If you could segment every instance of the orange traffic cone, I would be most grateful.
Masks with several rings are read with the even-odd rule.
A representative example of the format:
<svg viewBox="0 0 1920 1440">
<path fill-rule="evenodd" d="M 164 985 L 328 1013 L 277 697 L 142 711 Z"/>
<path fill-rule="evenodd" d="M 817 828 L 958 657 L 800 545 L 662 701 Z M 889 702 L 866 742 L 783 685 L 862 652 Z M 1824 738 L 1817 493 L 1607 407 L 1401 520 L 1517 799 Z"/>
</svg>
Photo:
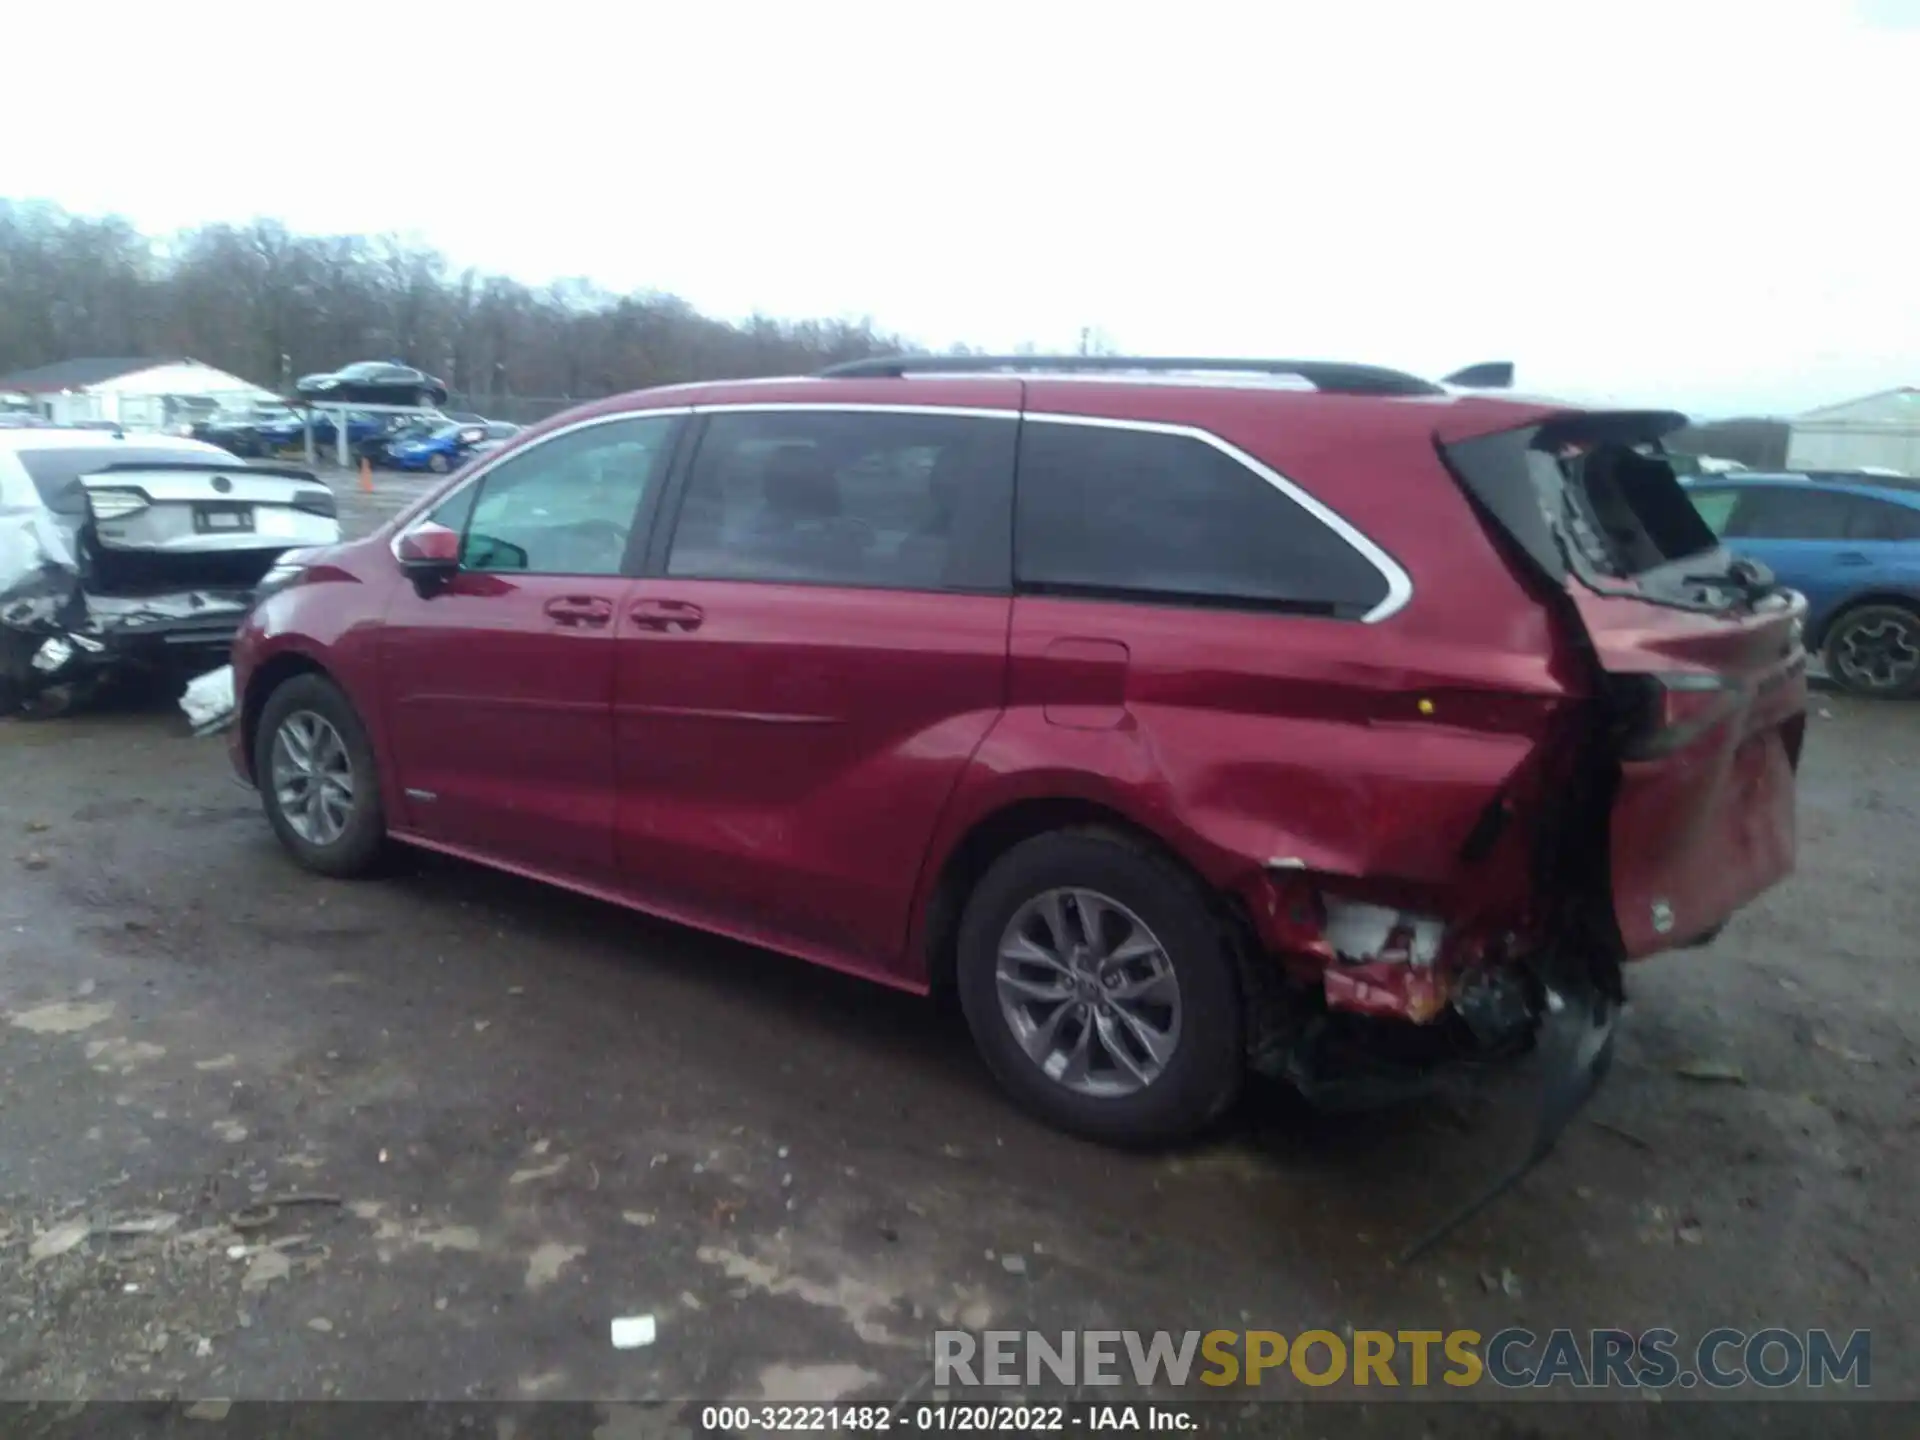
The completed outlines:
<svg viewBox="0 0 1920 1440">
<path fill-rule="evenodd" d="M 359 484 L 361 491 L 370 493 L 374 490 L 371 465 L 369 459 L 363 457 L 359 469 Z"/>
</svg>

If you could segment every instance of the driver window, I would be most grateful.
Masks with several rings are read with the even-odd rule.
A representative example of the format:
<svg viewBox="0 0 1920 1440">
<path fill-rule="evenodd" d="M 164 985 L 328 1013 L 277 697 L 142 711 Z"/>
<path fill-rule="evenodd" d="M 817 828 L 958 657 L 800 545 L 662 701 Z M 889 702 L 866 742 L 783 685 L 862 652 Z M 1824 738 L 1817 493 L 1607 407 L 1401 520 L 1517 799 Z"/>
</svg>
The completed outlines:
<svg viewBox="0 0 1920 1440">
<path fill-rule="evenodd" d="M 464 569 L 574 575 L 613 575 L 621 572 L 632 531 L 644 500 L 663 465 L 676 419 L 668 416 L 644 416 L 591 425 L 561 435 L 516 454 L 479 478 L 467 517 L 460 560 Z"/>
</svg>

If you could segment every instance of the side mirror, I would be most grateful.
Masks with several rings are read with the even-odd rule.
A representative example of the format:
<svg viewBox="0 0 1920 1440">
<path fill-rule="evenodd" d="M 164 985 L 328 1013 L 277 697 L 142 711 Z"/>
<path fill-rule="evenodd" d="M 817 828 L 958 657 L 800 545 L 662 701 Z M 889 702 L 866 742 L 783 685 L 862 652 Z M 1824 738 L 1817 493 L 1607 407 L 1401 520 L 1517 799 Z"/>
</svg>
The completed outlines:
<svg viewBox="0 0 1920 1440">
<path fill-rule="evenodd" d="M 429 520 L 401 535 L 395 547 L 402 571 L 407 575 L 422 598 L 428 597 L 444 585 L 459 570 L 461 539 L 459 533 Z"/>
</svg>

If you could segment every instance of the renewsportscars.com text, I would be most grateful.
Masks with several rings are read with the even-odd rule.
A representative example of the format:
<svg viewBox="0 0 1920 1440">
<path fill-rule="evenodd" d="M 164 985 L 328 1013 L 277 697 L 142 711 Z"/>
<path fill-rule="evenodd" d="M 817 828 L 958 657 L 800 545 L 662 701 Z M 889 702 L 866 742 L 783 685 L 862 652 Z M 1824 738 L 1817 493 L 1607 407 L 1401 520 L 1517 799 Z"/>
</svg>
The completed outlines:
<svg viewBox="0 0 1920 1440">
<path fill-rule="evenodd" d="M 1283 1386 L 1428 1387 L 1695 1389 L 1871 1388 L 1871 1333 L 1864 1331 L 1712 1328 L 1689 1342 L 1672 1329 L 1555 1329 L 1542 1334 L 1516 1327 L 1485 1335 L 1475 1330 L 1237 1331 L 937 1331 L 932 1339 L 933 1383 L 936 1387 L 1130 1386 L 1138 1389 Z"/>
</svg>

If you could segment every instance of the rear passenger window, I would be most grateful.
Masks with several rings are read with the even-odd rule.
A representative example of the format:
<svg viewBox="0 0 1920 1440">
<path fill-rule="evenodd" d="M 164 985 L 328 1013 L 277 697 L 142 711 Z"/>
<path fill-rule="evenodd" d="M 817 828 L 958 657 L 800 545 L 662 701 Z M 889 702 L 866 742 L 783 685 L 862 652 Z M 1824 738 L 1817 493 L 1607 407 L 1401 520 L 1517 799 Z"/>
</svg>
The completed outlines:
<svg viewBox="0 0 1920 1440">
<path fill-rule="evenodd" d="M 670 575 L 701 578 L 924 590 L 1006 590 L 1010 581 L 1011 499 L 1016 423 L 1009 419 L 944 414 L 813 411 L 747 411 L 711 415 L 693 464 L 665 568 Z"/>
<path fill-rule="evenodd" d="M 1848 528 L 1848 539 L 1867 541 L 1905 541 L 1920 540 L 1920 510 L 1863 496 L 1854 496 L 1851 501 Z"/>
<path fill-rule="evenodd" d="M 1847 537 L 1847 497 L 1809 488 L 1781 485 L 1744 488 L 1725 532 L 1726 538 L 1818 540 L 1838 540 Z"/>
<path fill-rule="evenodd" d="M 1023 587 L 1043 592 L 1109 595 L 1177 603 L 1275 607 L 1350 617 L 1364 615 L 1388 596 L 1388 581 L 1374 565 L 1343 538 L 1269 481 L 1208 443 L 1190 436 L 1031 420 L 1023 428 L 1017 493 L 1016 578 Z"/>
</svg>

